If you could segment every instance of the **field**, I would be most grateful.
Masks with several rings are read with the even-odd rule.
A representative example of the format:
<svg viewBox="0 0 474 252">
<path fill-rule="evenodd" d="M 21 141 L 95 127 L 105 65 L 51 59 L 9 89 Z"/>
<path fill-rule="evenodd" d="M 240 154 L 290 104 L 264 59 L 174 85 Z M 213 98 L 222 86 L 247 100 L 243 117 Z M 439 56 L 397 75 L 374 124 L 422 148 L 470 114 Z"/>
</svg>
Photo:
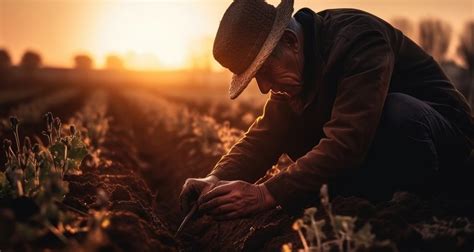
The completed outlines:
<svg viewBox="0 0 474 252">
<path fill-rule="evenodd" d="M 3 87 L 0 94 L 0 134 L 2 139 L 9 139 L 18 158 L 32 152 L 22 140 L 25 136 L 44 147 L 39 153 L 48 153 L 46 148 L 55 131 L 58 138 L 79 136 L 88 154 L 80 158 L 69 156 L 74 150 L 74 144 L 64 143 L 69 148 L 65 163 L 53 164 L 62 167 L 66 190 L 55 200 L 37 200 L 42 191 L 57 192 L 53 179 L 45 178 L 45 184 L 29 195 L 26 189 L 10 188 L 12 195 L 3 194 L 0 200 L 0 251 L 70 250 L 79 251 L 250 251 L 266 250 L 273 251 L 303 249 L 304 245 L 293 223 L 303 216 L 291 216 L 278 208 L 254 217 L 231 221 L 217 222 L 206 216 L 193 219 L 176 238 L 174 234 L 184 216 L 179 209 L 178 195 L 186 178 L 205 176 L 222 155 L 239 139 L 262 110 L 265 99 L 249 96 L 230 103 L 226 96 L 226 90 L 195 86 L 151 86 L 127 84 L 101 85 L 94 83 L 79 84 L 66 81 L 32 81 Z M 363 199 L 352 197 L 331 197 L 331 211 L 317 211 L 315 220 L 332 220 L 331 215 L 346 216 L 353 227 L 344 229 L 344 238 L 326 226 L 320 229 L 330 241 L 332 236 L 348 243 L 339 247 L 346 251 L 471 251 L 474 247 L 474 202 L 470 199 L 457 198 L 452 195 L 424 199 L 406 192 L 397 192 L 390 201 L 375 204 Z M 367 247 L 350 248 L 356 236 L 348 231 L 359 231 L 367 222 L 371 227 L 362 237 L 367 240 Z M 19 121 L 19 140 L 26 150 L 16 150 L 17 145 L 9 116 L 15 116 Z M 13 163 L 11 151 L 0 156 L 1 171 Z M 54 123 L 50 135 L 43 115 L 51 111 Z M 290 162 L 281 157 L 280 163 L 270 171 L 276 172 Z M 80 161 L 73 173 L 68 162 Z M 62 121 L 56 126 L 56 116 Z M 7 179 L 3 177 L 1 182 L 5 185 Z M 331 251 L 338 251 L 336 244 Z M 308 240 L 309 230 L 304 234 Z"/>
</svg>

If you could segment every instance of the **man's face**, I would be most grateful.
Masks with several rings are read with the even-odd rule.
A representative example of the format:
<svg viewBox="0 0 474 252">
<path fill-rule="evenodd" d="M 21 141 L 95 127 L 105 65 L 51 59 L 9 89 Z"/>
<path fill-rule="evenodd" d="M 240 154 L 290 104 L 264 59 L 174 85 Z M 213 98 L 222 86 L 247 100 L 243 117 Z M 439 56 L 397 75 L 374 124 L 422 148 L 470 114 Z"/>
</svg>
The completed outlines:
<svg viewBox="0 0 474 252">
<path fill-rule="evenodd" d="M 302 89 L 302 81 L 303 63 L 304 55 L 300 52 L 303 50 L 294 50 L 295 46 L 298 46 L 291 43 L 285 43 L 285 39 L 283 39 L 276 49 L 278 53 L 270 55 L 255 76 L 258 85 L 261 92 L 265 94 L 269 92 L 270 90 L 274 92 L 284 93 L 290 97 L 294 97 L 300 93 Z M 297 43 L 299 41 L 293 41 Z"/>
</svg>

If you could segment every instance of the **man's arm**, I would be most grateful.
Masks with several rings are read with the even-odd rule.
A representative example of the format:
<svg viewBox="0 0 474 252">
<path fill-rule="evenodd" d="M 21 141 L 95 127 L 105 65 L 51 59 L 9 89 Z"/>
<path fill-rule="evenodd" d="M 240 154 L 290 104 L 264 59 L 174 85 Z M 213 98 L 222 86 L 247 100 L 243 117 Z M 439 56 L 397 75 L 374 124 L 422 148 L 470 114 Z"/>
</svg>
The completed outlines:
<svg viewBox="0 0 474 252">
<path fill-rule="evenodd" d="M 180 195 L 181 206 L 183 211 L 187 212 L 195 201 L 214 187 L 220 184 L 226 183 L 232 180 L 243 180 L 252 183 L 265 174 L 265 170 L 271 167 L 275 163 L 282 152 L 283 144 L 289 123 L 288 116 L 290 115 L 288 106 L 286 102 L 277 96 L 272 95 L 265 105 L 264 114 L 256 120 L 242 139 L 235 145 L 231 149 L 228 154 L 224 155 L 214 168 L 211 173 L 204 178 L 191 178 L 186 180 Z M 269 195 L 268 191 L 263 185 L 256 187 L 243 181 L 234 181 L 239 185 L 246 183 L 245 186 L 252 187 L 248 192 L 251 196 L 261 195 L 267 197 L 256 197 L 250 198 L 255 206 L 263 207 L 273 205 L 274 201 Z M 211 207 L 215 202 L 210 205 L 208 203 L 206 207 Z M 253 200 L 259 203 L 255 204 Z"/>
<path fill-rule="evenodd" d="M 309 152 L 298 160 L 285 171 L 267 181 L 265 185 L 276 201 L 285 208 L 290 208 L 318 195 L 319 188 L 331 178 L 342 174 L 360 165 L 365 157 L 378 125 L 387 93 L 394 64 L 394 56 L 389 43 L 382 33 L 374 30 L 370 30 L 356 35 L 349 44 L 344 62 L 344 74 L 337 88 L 337 93 L 330 120 L 323 127 L 325 137 Z M 347 40 L 351 38 L 341 38 Z"/>
<path fill-rule="evenodd" d="M 263 115 L 256 119 L 243 138 L 238 143 L 233 146 L 229 152 L 220 159 L 208 176 L 213 175 L 222 180 L 243 180 L 252 183 L 264 175 L 267 169 L 276 163 L 278 159 L 283 152 L 283 143 L 285 140 L 290 122 L 291 110 L 284 98 L 280 98 L 278 95 L 272 94 L 265 106 Z"/>
</svg>

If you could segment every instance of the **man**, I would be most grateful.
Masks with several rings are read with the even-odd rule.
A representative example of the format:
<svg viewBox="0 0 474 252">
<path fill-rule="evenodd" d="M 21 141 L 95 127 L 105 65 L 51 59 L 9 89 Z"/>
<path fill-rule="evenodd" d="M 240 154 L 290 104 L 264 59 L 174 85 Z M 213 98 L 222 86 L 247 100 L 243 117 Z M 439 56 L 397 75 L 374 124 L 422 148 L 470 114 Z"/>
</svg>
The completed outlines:
<svg viewBox="0 0 474 252">
<path fill-rule="evenodd" d="M 297 210 L 314 201 L 322 184 L 329 183 L 329 189 L 337 194 L 358 195 L 374 200 L 386 199 L 396 190 L 409 190 L 427 194 L 447 188 L 441 178 L 454 177 L 464 173 L 460 170 L 474 146 L 474 119 L 464 97 L 455 89 L 436 62 L 411 40 L 383 20 L 363 11 L 351 9 L 333 9 L 316 13 L 306 8 L 300 10 L 291 18 L 293 0 L 283 0 L 276 8 L 260 0 L 235 0 L 224 14 L 215 39 L 213 53 L 217 61 L 234 73 L 229 96 L 236 99 L 254 76 L 262 93 L 272 92 L 262 116 L 258 118 L 245 135 L 217 164 L 207 178 L 192 178 L 187 180 L 180 195 L 183 210 L 187 212 L 192 204 L 198 204 L 199 211 L 221 220 L 243 217 L 279 206 L 288 210 Z M 282 153 L 286 153 L 296 162 L 286 169 L 262 184 L 252 184 L 276 162 Z"/>
</svg>

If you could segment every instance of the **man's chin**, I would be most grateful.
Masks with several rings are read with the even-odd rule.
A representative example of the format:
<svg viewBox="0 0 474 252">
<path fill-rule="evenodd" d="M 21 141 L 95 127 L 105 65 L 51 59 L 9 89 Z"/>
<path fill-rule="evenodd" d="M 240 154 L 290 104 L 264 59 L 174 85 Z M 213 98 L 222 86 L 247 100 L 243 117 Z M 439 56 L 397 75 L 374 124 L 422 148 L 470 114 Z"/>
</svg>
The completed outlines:
<svg viewBox="0 0 474 252">
<path fill-rule="evenodd" d="M 290 93 L 286 92 L 273 92 L 278 95 L 287 97 L 288 98 L 292 98 L 293 97 Z"/>
</svg>

